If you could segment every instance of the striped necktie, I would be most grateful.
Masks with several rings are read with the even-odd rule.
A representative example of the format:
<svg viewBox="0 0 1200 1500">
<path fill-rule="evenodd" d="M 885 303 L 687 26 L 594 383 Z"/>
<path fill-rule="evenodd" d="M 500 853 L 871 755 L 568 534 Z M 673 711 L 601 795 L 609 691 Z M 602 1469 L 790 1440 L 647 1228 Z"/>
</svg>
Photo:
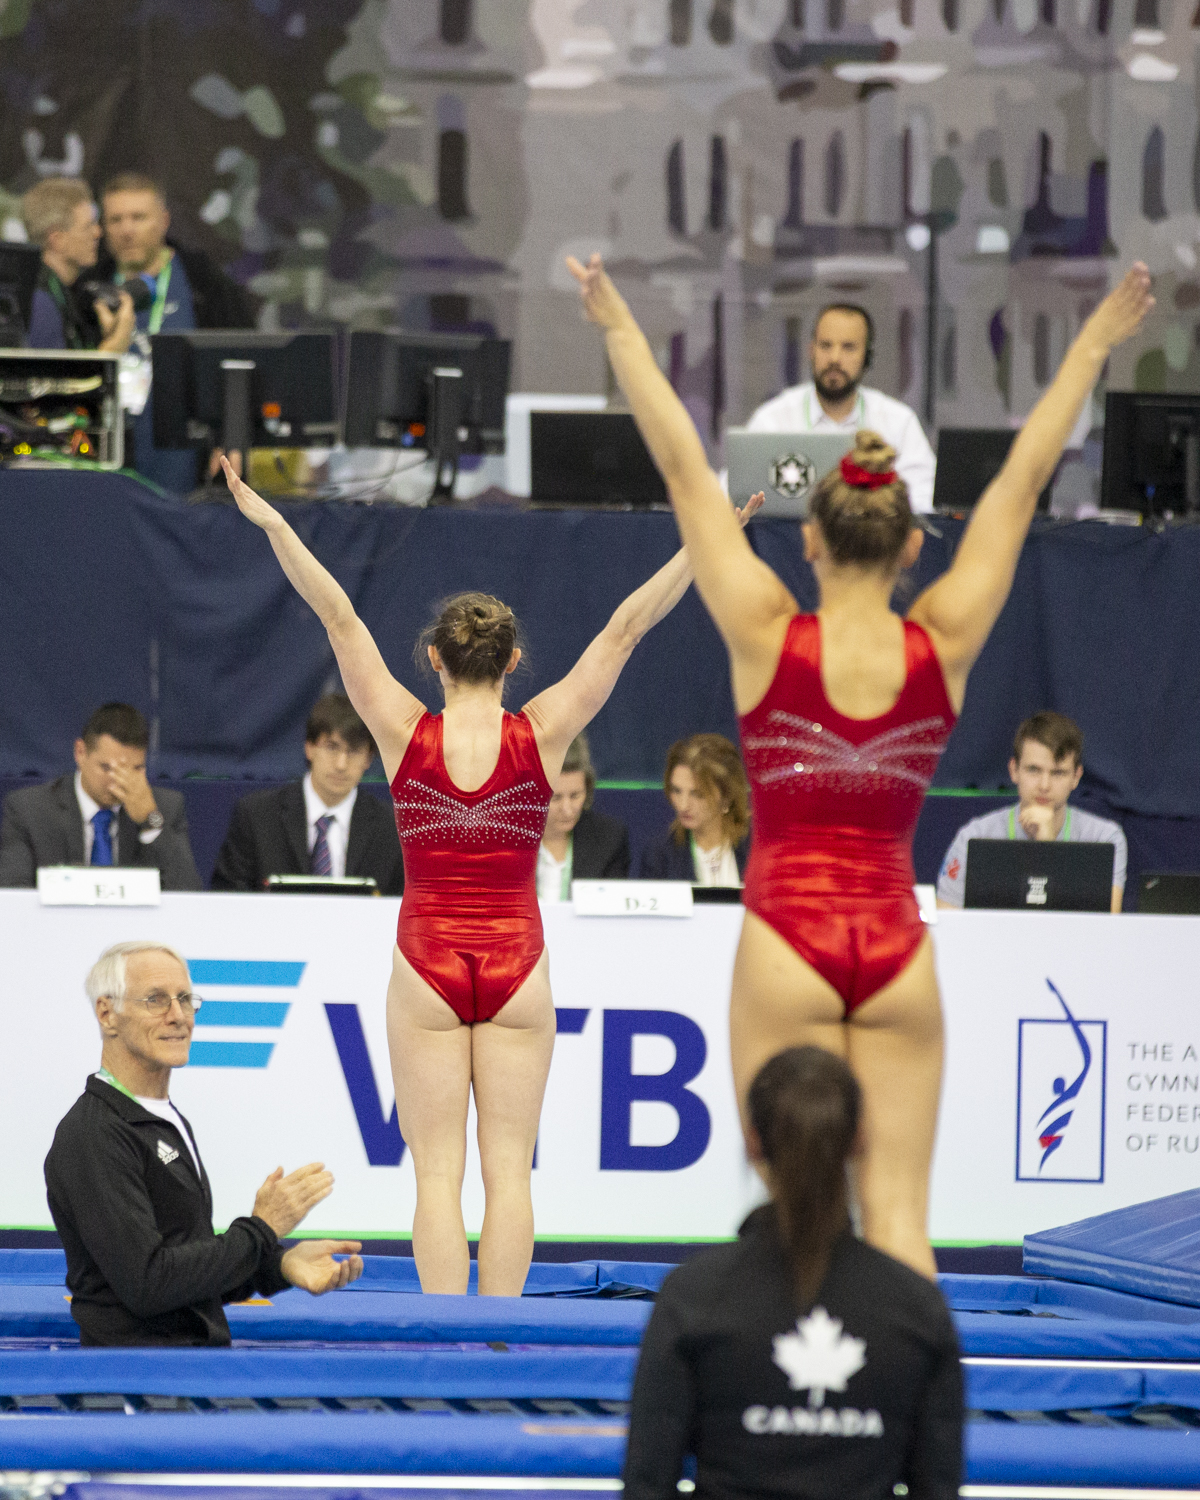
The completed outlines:
<svg viewBox="0 0 1200 1500">
<path fill-rule="evenodd" d="M 333 814 L 326 814 L 316 820 L 316 837 L 310 857 L 310 873 L 320 876 L 329 876 L 332 872 L 332 860 L 327 838 L 328 827 L 335 821 Z"/>
</svg>

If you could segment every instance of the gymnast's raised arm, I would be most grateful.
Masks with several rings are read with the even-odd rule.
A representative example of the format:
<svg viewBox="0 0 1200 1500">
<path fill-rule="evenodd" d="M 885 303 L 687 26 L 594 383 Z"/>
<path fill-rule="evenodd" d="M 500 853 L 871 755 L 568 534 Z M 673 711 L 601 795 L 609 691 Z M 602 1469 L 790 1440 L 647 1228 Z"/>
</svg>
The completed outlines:
<svg viewBox="0 0 1200 1500">
<path fill-rule="evenodd" d="M 369 631 L 357 615 L 346 592 L 303 543 L 280 513 L 234 474 L 225 457 L 221 459 L 228 484 L 241 513 L 265 531 L 284 573 L 326 628 L 348 696 L 376 741 L 389 783 L 393 778 L 425 707 L 389 671 Z"/>
<path fill-rule="evenodd" d="M 1067 353 L 1051 385 L 1034 408 L 1014 442 L 1005 463 L 978 501 L 951 567 L 916 599 L 908 617 L 925 628 L 933 640 L 952 698 L 960 702 L 968 676 L 1011 590 L 1017 562 L 1034 514 L 1039 493 L 1049 481 L 1082 408 L 1114 347 L 1133 335 L 1154 303 L 1147 266 L 1137 262 L 1088 318 Z"/>
<path fill-rule="evenodd" d="M 757 663 L 758 656 L 768 660 L 773 673 L 786 622 L 798 610 L 793 597 L 771 569 L 754 554 L 708 461 L 689 414 L 658 367 L 647 340 L 595 254 L 585 266 L 571 256 L 566 263 L 579 284 L 586 316 L 605 330 L 608 354 L 615 374 L 665 484 L 694 570 L 698 590 L 732 654 L 736 693 L 740 660 Z"/>
<path fill-rule="evenodd" d="M 570 742 L 583 730 L 608 699 L 626 662 L 644 635 L 673 609 L 692 583 L 693 575 L 687 548 L 682 548 L 658 571 L 619 605 L 602 632 L 592 641 L 568 675 L 538 695 L 522 710 L 533 724 L 547 779 L 556 779 Z M 722 495 L 721 500 L 736 533 L 763 504 L 762 493 L 754 496 L 743 510 L 735 510 Z"/>
</svg>

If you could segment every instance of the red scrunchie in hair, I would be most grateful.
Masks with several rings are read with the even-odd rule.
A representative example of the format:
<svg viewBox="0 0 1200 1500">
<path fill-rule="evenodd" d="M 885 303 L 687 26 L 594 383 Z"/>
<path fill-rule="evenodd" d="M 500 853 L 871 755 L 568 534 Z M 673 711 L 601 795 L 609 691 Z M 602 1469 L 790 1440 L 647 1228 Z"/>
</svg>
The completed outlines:
<svg viewBox="0 0 1200 1500">
<path fill-rule="evenodd" d="M 848 453 L 841 460 L 840 469 L 843 480 L 851 486 L 873 490 L 895 483 L 897 476 L 895 469 L 879 473 L 870 471 L 856 464 Z"/>
</svg>

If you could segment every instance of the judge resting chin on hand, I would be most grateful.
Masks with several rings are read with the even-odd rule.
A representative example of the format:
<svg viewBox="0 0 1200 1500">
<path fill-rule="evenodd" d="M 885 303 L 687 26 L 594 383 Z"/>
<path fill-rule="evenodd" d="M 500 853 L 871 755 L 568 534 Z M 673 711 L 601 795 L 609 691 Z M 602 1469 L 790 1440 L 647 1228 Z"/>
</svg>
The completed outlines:
<svg viewBox="0 0 1200 1500">
<path fill-rule="evenodd" d="M 361 1245 L 351 1241 L 307 1240 L 285 1249 L 280 1243 L 333 1188 L 333 1177 L 321 1163 L 311 1163 L 285 1176 L 278 1166 L 261 1184 L 250 1215 L 236 1218 L 222 1235 L 214 1233 L 210 1185 L 191 1126 L 169 1099 L 171 1069 L 186 1066 L 199 998 L 193 994 L 185 959 L 159 942 L 119 942 L 102 953 L 85 981 L 102 1035 L 101 1066 L 60 1123 L 45 1165 L 48 1202 L 66 1254 L 71 1309 L 85 1345 L 169 1345 L 228 1346 L 232 1340 L 222 1305 L 299 1286 L 315 1295 L 344 1287 L 362 1274 Z"/>
</svg>

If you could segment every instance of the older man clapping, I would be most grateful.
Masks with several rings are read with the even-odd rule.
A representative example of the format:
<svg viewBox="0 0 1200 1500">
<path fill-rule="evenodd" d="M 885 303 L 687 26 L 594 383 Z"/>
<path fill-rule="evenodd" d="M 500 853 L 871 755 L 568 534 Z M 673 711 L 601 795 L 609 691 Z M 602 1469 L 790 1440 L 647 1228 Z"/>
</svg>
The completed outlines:
<svg viewBox="0 0 1200 1500">
<path fill-rule="evenodd" d="M 332 1189 L 333 1177 L 317 1162 L 284 1176 L 278 1167 L 259 1188 L 251 1216 L 237 1218 L 221 1236 L 213 1233 L 211 1192 L 191 1127 L 168 1099 L 171 1070 L 187 1063 L 198 998 L 192 994 L 186 963 L 177 952 L 157 942 L 124 942 L 105 950 L 85 982 L 103 1037 L 101 1067 L 59 1125 L 45 1167 L 49 1205 L 66 1253 L 72 1312 L 85 1345 L 230 1345 L 231 1339 L 222 1304 L 298 1286 L 316 1295 L 346 1285 L 362 1273 L 359 1243 L 307 1240 L 286 1250 L 279 1244 Z"/>
</svg>

